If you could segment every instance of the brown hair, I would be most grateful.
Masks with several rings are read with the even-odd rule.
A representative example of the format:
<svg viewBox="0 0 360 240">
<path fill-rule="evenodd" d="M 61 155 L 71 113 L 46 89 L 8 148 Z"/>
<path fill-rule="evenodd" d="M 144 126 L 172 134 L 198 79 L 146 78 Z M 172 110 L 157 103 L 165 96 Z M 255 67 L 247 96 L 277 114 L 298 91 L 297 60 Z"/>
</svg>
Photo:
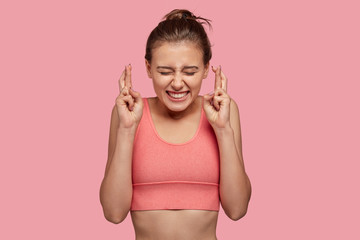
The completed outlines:
<svg viewBox="0 0 360 240">
<path fill-rule="evenodd" d="M 212 54 L 210 42 L 204 28 L 202 24 L 207 23 L 212 30 L 212 27 L 209 21 L 212 21 L 195 15 L 191 12 L 185 9 L 174 9 L 169 13 L 162 18 L 166 20 L 161 21 L 158 25 L 150 34 L 147 41 L 145 58 L 150 64 L 152 57 L 152 49 L 158 47 L 160 43 L 167 42 L 176 42 L 183 41 L 187 40 L 196 43 L 203 53 L 203 62 L 205 66 L 210 61 Z"/>
</svg>

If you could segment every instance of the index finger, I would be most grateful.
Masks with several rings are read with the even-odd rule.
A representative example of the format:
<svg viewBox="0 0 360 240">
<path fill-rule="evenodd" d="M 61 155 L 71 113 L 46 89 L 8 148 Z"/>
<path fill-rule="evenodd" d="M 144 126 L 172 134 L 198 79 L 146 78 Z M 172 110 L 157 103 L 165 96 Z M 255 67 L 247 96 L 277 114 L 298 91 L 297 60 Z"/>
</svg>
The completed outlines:
<svg viewBox="0 0 360 240">
<path fill-rule="evenodd" d="M 220 67 L 216 68 L 216 70 L 214 70 L 214 67 L 212 67 L 214 72 L 215 72 L 215 83 L 214 90 L 215 90 L 219 88 L 221 88 L 221 78 L 220 71 Z"/>
<path fill-rule="evenodd" d="M 122 90 L 125 86 L 125 69 L 124 69 L 118 81 L 119 89 L 120 94 Z"/>
<path fill-rule="evenodd" d="M 131 65 L 130 63 L 127 67 L 126 65 L 126 69 L 125 82 L 125 86 L 127 86 L 127 88 L 131 88 L 132 87 L 131 74 Z"/>
<path fill-rule="evenodd" d="M 227 91 L 227 78 L 223 72 L 220 66 L 221 83 L 221 86 L 223 90 Z"/>
</svg>

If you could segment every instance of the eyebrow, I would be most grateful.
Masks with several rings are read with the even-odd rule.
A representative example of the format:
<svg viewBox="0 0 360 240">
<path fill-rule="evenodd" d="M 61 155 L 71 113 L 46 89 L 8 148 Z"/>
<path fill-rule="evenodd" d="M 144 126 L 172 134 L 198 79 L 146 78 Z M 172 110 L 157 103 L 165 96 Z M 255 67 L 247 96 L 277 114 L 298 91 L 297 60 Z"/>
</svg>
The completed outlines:
<svg viewBox="0 0 360 240">
<path fill-rule="evenodd" d="M 186 70 L 184 69 L 188 69 L 195 68 L 196 70 L 200 69 L 196 66 L 186 66 L 182 69 Z M 166 69 L 173 70 L 173 68 L 172 67 L 164 66 L 158 66 L 157 69 L 163 68 Z"/>
</svg>

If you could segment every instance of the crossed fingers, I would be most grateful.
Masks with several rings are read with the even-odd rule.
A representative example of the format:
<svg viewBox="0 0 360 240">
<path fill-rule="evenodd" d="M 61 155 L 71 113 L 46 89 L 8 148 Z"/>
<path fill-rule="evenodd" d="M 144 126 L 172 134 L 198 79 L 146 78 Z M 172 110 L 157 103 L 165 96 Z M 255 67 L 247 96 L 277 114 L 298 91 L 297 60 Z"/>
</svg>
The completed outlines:
<svg viewBox="0 0 360 240">
<path fill-rule="evenodd" d="M 119 89 L 120 93 L 124 93 L 124 95 L 126 95 L 128 94 L 128 90 L 132 87 L 131 76 L 131 66 L 130 64 L 126 66 L 120 77 L 119 82 Z"/>
<path fill-rule="evenodd" d="M 227 79 L 225 75 L 221 69 L 221 66 L 220 66 L 216 68 L 212 67 L 213 72 L 215 73 L 215 84 L 213 93 L 213 97 L 211 103 L 215 108 L 218 112 L 220 110 L 220 106 L 224 105 L 225 103 L 225 99 L 229 98 L 229 97 L 227 93 Z"/>
<path fill-rule="evenodd" d="M 227 90 L 227 79 L 225 75 L 221 69 L 221 66 L 220 66 L 216 68 L 215 69 L 212 65 L 212 69 L 215 74 L 215 82 L 214 91 L 215 91 L 220 88 L 226 92 Z"/>
</svg>

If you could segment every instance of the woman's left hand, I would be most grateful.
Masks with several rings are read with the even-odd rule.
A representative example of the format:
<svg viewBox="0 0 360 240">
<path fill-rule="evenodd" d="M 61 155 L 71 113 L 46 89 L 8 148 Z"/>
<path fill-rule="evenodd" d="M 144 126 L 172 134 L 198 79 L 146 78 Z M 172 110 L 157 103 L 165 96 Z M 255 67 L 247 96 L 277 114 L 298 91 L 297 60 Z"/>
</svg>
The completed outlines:
<svg viewBox="0 0 360 240">
<path fill-rule="evenodd" d="M 227 79 L 225 75 L 222 71 L 221 66 L 217 68 L 212 67 L 212 69 L 215 74 L 215 88 L 212 94 L 207 94 L 203 96 L 204 100 L 203 108 L 206 114 L 206 116 L 213 129 L 216 130 L 230 126 L 230 105 L 231 99 L 227 92 Z"/>
</svg>

